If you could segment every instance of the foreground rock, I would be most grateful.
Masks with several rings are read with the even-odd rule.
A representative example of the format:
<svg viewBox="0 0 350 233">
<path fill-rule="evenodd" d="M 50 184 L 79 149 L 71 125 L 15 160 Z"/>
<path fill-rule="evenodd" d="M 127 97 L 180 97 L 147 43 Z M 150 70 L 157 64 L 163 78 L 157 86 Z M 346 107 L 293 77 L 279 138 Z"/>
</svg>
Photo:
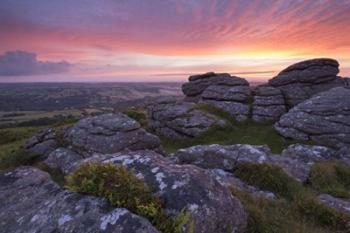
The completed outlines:
<svg viewBox="0 0 350 233">
<path fill-rule="evenodd" d="M 339 64 L 336 60 L 324 58 L 319 59 L 315 59 L 303 61 L 292 65 L 283 70 L 275 77 L 267 82 L 272 86 L 281 90 L 283 93 L 288 108 L 290 108 L 320 92 L 328 90 L 335 87 L 344 86 L 348 86 L 349 84 L 347 79 L 337 76 L 339 69 Z"/>
<path fill-rule="evenodd" d="M 311 140 L 320 145 L 324 145 L 341 148 L 342 147 L 350 147 L 350 89 L 341 87 L 337 88 L 334 88 L 316 95 L 310 99 L 296 106 L 287 113 L 283 115 L 279 121 L 275 125 L 276 130 L 285 137 L 300 140 Z"/>
<path fill-rule="evenodd" d="M 274 122 L 278 120 L 286 111 L 285 101 L 281 90 L 267 85 L 261 85 L 263 86 L 258 86 L 255 90 L 254 100 L 252 108 L 252 119 L 256 122 L 262 123 L 269 122 Z"/>
<path fill-rule="evenodd" d="M 158 233 L 158 231 L 150 224 L 148 220 L 133 214 L 124 208 L 116 208 L 111 206 L 103 199 L 83 195 L 63 190 L 55 183 L 51 180 L 49 175 L 46 173 L 31 167 L 20 167 L 13 171 L 5 174 L 0 174 L 0 226 L 1 232 L 14 233 L 40 232 L 45 233 L 57 232 L 74 233 L 116 232 L 125 233 Z"/>
<path fill-rule="evenodd" d="M 138 122 L 121 113 L 116 113 L 114 114 L 107 114 L 83 119 L 67 130 L 66 135 L 66 139 L 74 149 L 82 153 L 88 154 L 93 152 L 100 153 L 113 153 L 125 150 L 156 149 L 160 147 L 160 141 L 157 136 L 153 135 L 142 129 Z"/>
<path fill-rule="evenodd" d="M 189 81 L 182 86 L 183 93 L 186 95 L 188 100 L 200 101 L 200 102 L 209 104 L 226 112 L 227 112 L 238 121 L 242 121 L 246 120 L 249 116 L 249 106 L 248 102 L 251 97 L 251 91 L 248 83 L 245 79 L 237 77 L 231 75 L 226 73 L 218 74 L 210 72 L 205 74 L 199 75 L 190 76 Z"/>
<path fill-rule="evenodd" d="M 242 205 L 236 198 L 232 196 L 229 190 L 211 177 L 209 173 L 202 169 L 191 165 L 181 165 L 174 164 L 162 156 L 152 151 L 135 151 L 135 152 L 111 154 L 112 155 L 96 155 L 81 162 L 100 162 L 107 163 L 111 162 L 117 165 L 123 164 L 134 171 L 138 177 L 143 178 L 146 183 L 164 202 L 164 206 L 169 213 L 176 214 L 185 209 L 191 213 L 191 220 L 188 222 L 194 222 L 194 230 L 196 233 L 203 232 L 214 232 L 218 233 L 235 232 L 242 232 L 246 222 L 246 214 Z M 190 225 L 186 225 L 186 233 Z"/>
<path fill-rule="evenodd" d="M 162 101 L 163 102 L 158 102 L 148 108 L 149 122 L 149 126 L 156 134 L 164 136 L 168 138 L 175 139 L 179 139 L 190 138 L 198 136 L 203 133 L 209 130 L 212 126 L 217 125 L 221 126 L 225 125 L 225 121 L 219 119 L 215 116 L 206 112 L 196 108 L 196 104 L 190 102 Z"/>
<path fill-rule="evenodd" d="M 325 147 L 317 146 L 313 146 L 298 144 L 292 145 L 283 151 L 281 155 L 274 155 L 267 146 L 258 146 L 239 144 L 226 146 L 214 144 L 212 145 L 200 145 L 187 148 L 181 149 L 172 155 L 173 159 L 180 164 L 192 164 L 207 169 L 221 169 L 224 171 L 232 172 L 239 164 L 246 163 L 260 164 L 265 163 L 274 165 L 280 167 L 288 174 L 298 180 L 303 182 L 307 180 L 311 167 L 316 162 L 336 159 L 336 151 Z"/>
</svg>

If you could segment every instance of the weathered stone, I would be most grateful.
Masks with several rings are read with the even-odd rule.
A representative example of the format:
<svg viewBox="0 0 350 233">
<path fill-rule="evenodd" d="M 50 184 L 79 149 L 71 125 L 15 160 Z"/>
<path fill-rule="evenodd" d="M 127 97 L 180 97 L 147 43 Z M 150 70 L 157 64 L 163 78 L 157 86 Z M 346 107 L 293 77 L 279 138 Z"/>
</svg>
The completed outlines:
<svg viewBox="0 0 350 233">
<path fill-rule="evenodd" d="M 320 145 L 324 145 L 334 147 L 350 146 L 350 90 L 342 87 L 338 87 L 318 94 L 296 106 L 287 113 L 283 115 L 275 125 L 276 130 L 285 137 L 301 140 L 311 140 Z"/>
<path fill-rule="evenodd" d="M 52 152 L 57 147 L 56 136 L 56 131 L 53 129 L 46 129 L 48 130 L 43 130 L 41 131 L 36 135 L 27 140 L 25 144 L 25 148 L 29 151 L 38 154 L 45 156 L 46 156 Z"/>
<path fill-rule="evenodd" d="M 201 102 L 209 104 L 230 114 L 236 121 L 241 122 L 247 120 L 249 116 L 250 111 L 249 109 L 249 105 L 244 103 L 228 101 L 222 101 L 208 100 L 204 100 Z"/>
<path fill-rule="evenodd" d="M 105 153 L 113 153 L 125 150 L 156 149 L 160 147 L 160 141 L 158 137 L 149 133 L 142 128 L 138 122 L 121 113 L 117 113 L 113 114 L 107 114 L 83 119 L 66 131 L 66 138 L 74 148 L 82 152 L 82 153 L 87 152 L 88 155 L 90 152 Z"/>
<path fill-rule="evenodd" d="M 290 108 L 320 92 L 328 90 L 335 87 L 343 86 L 347 86 L 347 81 L 341 77 L 337 76 L 339 69 L 338 70 L 339 65 L 336 60 L 323 58 L 324 59 L 314 59 L 300 62 L 290 66 L 283 70 L 275 77 L 269 81 L 269 85 L 276 87 L 282 91 L 287 105 Z"/>
<path fill-rule="evenodd" d="M 69 149 L 63 148 L 59 148 L 49 154 L 48 158 L 44 161 L 48 166 L 52 168 L 56 168 L 60 169 L 63 173 L 68 174 L 72 169 L 74 165 L 74 163 L 84 158 L 84 157 Z"/>
<path fill-rule="evenodd" d="M 156 134 L 164 136 L 168 138 L 180 139 L 187 138 L 195 137 L 209 130 L 212 126 L 217 125 L 223 126 L 226 121 L 219 119 L 215 116 L 198 109 L 196 109 L 196 104 L 188 102 L 177 103 L 157 103 L 153 105 L 148 108 L 149 121 L 149 125 L 152 130 L 156 132 Z"/>
<path fill-rule="evenodd" d="M 206 73 L 208 74 L 201 75 L 197 75 L 189 77 L 189 82 L 183 84 L 182 88 L 183 92 L 186 96 L 196 96 L 202 94 L 203 91 L 208 87 L 212 85 L 234 86 L 238 86 L 240 85 L 245 86 L 249 86 L 248 82 L 244 79 L 237 77 L 229 75 L 231 74 L 222 73 L 224 74 Z"/>
<path fill-rule="evenodd" d="M 284 98 L 280 90 L 271 86 L 262 85 L 256 88 L 255 91 L 254 100 L 252 108 L 252 119 L 256 122 L 262 123 L 266 122 L 275 121 L 279 119 L 281 115 L 282 115 L 286 112 L 286 108 Z"/>
<path fill-rule="evenodd" d="M 20 167 L 13 171 L 4 174 L 0 174 L 0 226 L 1 232 L 14 233 L 40 232 L 45 233 L 57 232 L 72 233 L 120 232 L 121 233 L 141 233 L 145 232 L 154 233 L 158 232 L 149 221 L 130 212 L 126 209 L 112 207 L 103 199 L 71 192 L 64 190 L 51 180 L 48 174 L 32 167 Z"/>
<path fill-rule="evenodd" d="M 165 209 L 170 213 L 176 214 L 185 209 L 190 212 L 191 216 L 190 223 L 193 219 L 195 233 L 204 232 L 214 232 L 218 233 L 235 232 L 242 232 L 246 222 L 246 215 L 243 207 L 239 201 L 231 195 L 229 190 L 211 177 L 209 173 L 202 169 L 192 165 L 185 165 L 181 166 L 173 163 L 164 157 L 152 151 L 137 151 L 133 152 L 93 156 L 81 162 L 93 162 L 113 163 L 117 165 L 121 164 L 133 170 L 139 178 L 143 178 L 146 184 L 163 200 Z M 184 233 L 190 228 L 187 224 Z"/>
<path fill-rule="evenodd" d="M 327 194 L 322 194 L 318 196 L 318 197 L 320 201 L 329 207 L 334 208 L 346 214 L 350 214 L 350 201 L 349 199 L 345 199 L 337 198 Z"/>
<path fill-rule="evenodd" d="M 251 91 L 249 87 L 250 86 L 227 86 L 215 85 L 211 85 L 203 91 L 202 95 L 201 95 L 203 99 L 207 99 L 221 101 L 228 101 L 243 102 L 247 102 L 248 99 L 251 95 Z"/>
</svg>

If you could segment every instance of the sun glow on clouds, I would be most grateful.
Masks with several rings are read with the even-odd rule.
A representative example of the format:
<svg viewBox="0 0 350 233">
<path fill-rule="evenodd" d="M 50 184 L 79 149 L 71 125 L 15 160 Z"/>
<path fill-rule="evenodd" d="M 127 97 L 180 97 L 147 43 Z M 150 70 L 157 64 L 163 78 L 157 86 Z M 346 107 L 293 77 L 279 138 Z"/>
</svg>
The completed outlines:
<svg viewBox="0 0 350 233">
<path fill-rule="evenodd" d="M 40 61 L 58 62 L 64 60 L 72 64 L 69 73 L 54 77 L 64 81 L 124 81 L 128 80 L 153 81 L 184 81 L 189 74 L 209 71 L 228 72 L 253 80 L 270 78 L 286 66 L 300 60 L 317 57 L 331 57 L 339 60 L 341 67 L 341 75 L 350 76 L 350 0 L 283 0 L 279 1 L 269 0 L 191 0 L 158 0 L 146 1 L 142 0 L 98 1 L 87 0 L 65 1 L 36 1 L 2 0 L 0 3 L 0 52 L 19 50 L 34 52 Z M 48 77 L 35 77 L 29 76 L 30 80 L 48 81 Z"/>
</svg>

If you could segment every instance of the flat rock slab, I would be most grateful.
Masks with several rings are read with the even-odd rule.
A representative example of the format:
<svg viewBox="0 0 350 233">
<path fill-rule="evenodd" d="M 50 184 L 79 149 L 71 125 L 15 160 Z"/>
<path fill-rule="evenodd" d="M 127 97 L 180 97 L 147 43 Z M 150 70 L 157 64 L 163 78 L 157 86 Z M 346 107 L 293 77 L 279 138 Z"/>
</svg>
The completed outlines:
<svg viewBox="0 0 350 233">
<path fill-rule="evenodd" d="M 191 165 L 179 165 L 174 163 L 160 155 L 152 151 L 134 151 L 136 152 L 121 153 L 106 155 L 98 155 L 88 158 L 80 163 L 92 162 L 113 163 L 117 165 L 123 165 L 133 170 L 138 177 L 143 178 L 145 182 L 164 202 L 164 206 L 169 213 L 176 214 L 185 209 L 191 213 L 191 223 L 193 219 L 195 233 L 206 232 L 226 233 L 227 232 L 242 232 L 246 223 L 246 214 L 242 205 L 239 200 L 232 196 L 228 188 L 222 185 L 218 182 L 206 171 L 198 167 Z M 186 224 L 187 231 L 189 226 Z"/>
<path fill-rule="evenodd" d="M 237 165 L 244 163 L 262 164 L 263 163 L 271 164 L 282 168 L 286 173 L 298 180 L 303 182 L 307 180 L 311 168 L 314 163 L 320 161 L 332 160 L 336 158 L 336 151 L 325 147 L 299 144 L 292 145 L 283 151 L 281 155 L 272 154 L 269 148 L 265 146 L 239 144 L 233 145 L 220 145 L 214 144 L 212 145 L 200 145 L 187 148 L 181 149 L 172 155 L 173 160 L 180 164 L 192 164 L 207 169 L 220 169 L 231 172 L 234 170 Z"/>
<path fill-rule="evenodd" d="M 204 90 L 210 86 L 214 85 L 229 86 L 248 86 L 249 84 L 245 79 L 233 76 L 229 74 L 225 73 L 217 74 L 212 72 L 200 75 L 189 76 L 189 82 L 183 84 L 182 89 L 183 93 L 187 96 L 197 96 L 202 94 Z"/>
<path fill-rule="evenodd" d="M 324 145 L 338 148 L 350 146 L 350 89 L 339 87 L 318 94 L 311 98 L 299 104 L 293 108 L 287 113 L 283 115 L 279 121 L 275 125 L 276 130 L 285 137 L 300 140 L 311 140 L 320 145 Z"/>
<path fill-rule="evenodd" d="M 108 233 L 112 232 L 129 233 L 160 233 L 151 224 L 148 220 L 134 214 L 123 208 L 116 208 L 110 205 L 103 199 L 71 192 L 64 190 L 51 180 L 48 174 L 32 167 L 20 167 L 13 171 L 6 173 L 0 174 L 0 226 L 1 232 L 12 233 L 24 233 L 33 232 L 50 233 L 54 232 L 71 233 L 89 233 L 104 232 Z"/>
</svg>

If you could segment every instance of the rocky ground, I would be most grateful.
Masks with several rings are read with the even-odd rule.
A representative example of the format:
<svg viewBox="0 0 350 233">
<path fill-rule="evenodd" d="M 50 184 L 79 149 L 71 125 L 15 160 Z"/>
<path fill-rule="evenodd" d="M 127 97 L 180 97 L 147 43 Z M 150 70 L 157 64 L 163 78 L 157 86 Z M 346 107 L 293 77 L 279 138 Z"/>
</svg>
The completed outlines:
<svg viewBox="0 0 350 233">
<path fill-rule="evenodd" d="M 35 161 L 28 165 L 4 170 L 0 175 L 0 228 L 2 232 L 191 232 L 199 233 L 256 232 L 350 232 L 350 79 L 337 76 L 339 63 L 331 59 L 314 59 L 295 64 L 285 69 L 267 83 L 253 88 L 244 79 L 226 74 L 207 73 L 190 77 L 188 82 L 183 85 L 184 98 L 159 98 L 140 113 L 113 113 L 83 119 L 72 125 L 44 130 L 26 141 L 24 157 L 36 154 Z M 243 128 L 250 130 L 253 126 L 259 129 L 272 129 L 275 139 L 242 144 L 230 143 L 226 137 L 233 137 L 233 141 L 246 136 L 240 133 Z M 123 170 L 120 176 L 103 172 L 91 174 L 92 163 Z M 135 192 L 140 185 L 141 181 L 142 190 L 149 190 L 152 196 L 146 199 Z M 269 145 L 270 140 L 274 143 L 280 142 L 281 152 L 272 151 Z M 169 154 L 168 143 L 179 145 L 177 150 Z M 183 149 L 180 145 L 191 145 Z M 252 137 L 260 135 L 254 132 Z"/>
</svg>

